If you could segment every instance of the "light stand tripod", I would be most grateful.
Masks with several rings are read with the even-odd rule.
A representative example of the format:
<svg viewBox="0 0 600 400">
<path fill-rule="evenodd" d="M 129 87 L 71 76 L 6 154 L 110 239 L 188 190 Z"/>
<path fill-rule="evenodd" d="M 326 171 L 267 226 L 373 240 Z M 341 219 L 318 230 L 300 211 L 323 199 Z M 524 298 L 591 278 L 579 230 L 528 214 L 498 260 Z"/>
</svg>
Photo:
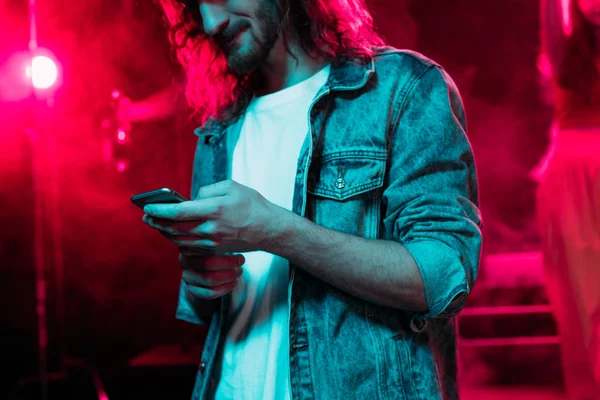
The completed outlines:
<svg viewBox="0 0 600 400">
<path fill-rule="evenodd" d="M 41 400 L 48 400 L 50 381 L 66 381 L 69 377 L 69 367 L 83 368 L 90 374 L 99 400 L 108 400 L 98 373 L 94 367 L 80 360 L 73 359 L 66 356 L 64 290 L 64 261 L 59 200 L 58 159 L 58 143 L 56 134 L 43 123 L 51 113 L 53 96 L 40 96 L 35 86 L 36 71 L 32 60 L 30 73 L 34 89 L 29 104 L 29 125 L 26 130 L 32 149 L 31 157 L 32 163 L 34 207 L 34 253 L 36 308 L 38 333 L 39 376 L 22 378 L 13 388 L 13 396 L 26 385 L 40 383 Z M 50 264 L 53 268 L 56 299 L 57 342 L 59 365 L 59 372 L 49 372 L 48 357 L 47 291 L 48 285 L 47 273 Z M 29 50 L 33 61 L 38 52 L 36 15 L 36 0 L 29 0 L 29 21 L 30 33 Z"/>
</svg>

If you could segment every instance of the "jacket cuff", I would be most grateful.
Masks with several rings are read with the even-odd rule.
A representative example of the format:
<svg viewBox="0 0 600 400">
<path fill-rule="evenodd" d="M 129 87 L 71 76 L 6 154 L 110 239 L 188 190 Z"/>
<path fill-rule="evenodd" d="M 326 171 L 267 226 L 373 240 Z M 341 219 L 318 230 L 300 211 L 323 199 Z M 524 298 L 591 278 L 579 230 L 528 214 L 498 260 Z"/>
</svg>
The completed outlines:
<svg viewBox="0 0 600 400">
<path fill-rule="evenodd" d="M 191 303 L 187 295 L 186 290 L 186 283 L 182 280 L 180 284 L 179 294 L 177 307 L 175 315 L 176 319 L 182 320 L 191 323 L 201 325 L 209 325 L 210 321 L 206 321 L 206 320 L 200 317 L 195 308 L 194 304 Z"/>
<path fill-rule="evenodd" d="M 428 311 L 421 313 L 412 313 L 411 327 L 417 331 L 423 330 L 425 326 L 424 320 L 437 317 L 446 317 L 456 315 L 463 306 L 470 289 L 465 268 L 458 253 L 442 242 L 430 240 L 408 243 L 404 245 L 414 259 L 420 271 L 424 286 Z"/>
</svg>

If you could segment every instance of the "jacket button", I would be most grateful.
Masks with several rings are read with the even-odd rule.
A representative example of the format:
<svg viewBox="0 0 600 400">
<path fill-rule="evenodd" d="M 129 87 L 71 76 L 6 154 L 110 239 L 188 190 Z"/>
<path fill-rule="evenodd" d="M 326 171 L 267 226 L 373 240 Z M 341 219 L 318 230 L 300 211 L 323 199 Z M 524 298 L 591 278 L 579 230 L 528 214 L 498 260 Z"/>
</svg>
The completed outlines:
<svg viewBox="0 0 600 400">
<path fill-rule="evenodd" d="M 199 371 L 202 371 L 200 372 L 204 371 L 204 370 L 206 366 L 205 362 L 203 361 L 201 361 L 199 365 Z"/>
<path fill-rule="evenodd" d="M 342 167 L 338 167 L 338 178 L 335 183 L 335 187 L 339 190 L 341 190 L 345 188 L 346 184 L 346 182 L 344 178 L 344 175 Z"/>
</svg>

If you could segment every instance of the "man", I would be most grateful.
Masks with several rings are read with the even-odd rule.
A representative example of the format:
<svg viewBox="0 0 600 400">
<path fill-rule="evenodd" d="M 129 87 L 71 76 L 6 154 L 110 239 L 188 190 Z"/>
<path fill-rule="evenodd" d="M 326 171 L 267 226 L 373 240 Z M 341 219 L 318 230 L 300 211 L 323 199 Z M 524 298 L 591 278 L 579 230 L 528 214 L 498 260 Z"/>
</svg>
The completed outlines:
<svg viewBox="0 0 600 400">
<path fill-rule="evenodd" d="M 161 1 L 173 27 L 172 38 L 188 77 L 187 96 L 204 125 L 199 127 L 192 190 L 195 200 L 174 205 L 148 205 L 143 220 L 178 245 L 183 271 L 177 318 L 209 327 L 193 395 L 193 399 L 424 399 L 457 398 L 455 343 L 452 320 L 462 307 L 477 275 L 481 242 L 476 175 L 460 96 L 450 77 L 435 63 L 416 53 L 380 47 L 382 40 L 373 32 L 370 15 L 360 0 L 274 0 L 186 1 L 181 8 L 169 0 Z"/>
</svg>

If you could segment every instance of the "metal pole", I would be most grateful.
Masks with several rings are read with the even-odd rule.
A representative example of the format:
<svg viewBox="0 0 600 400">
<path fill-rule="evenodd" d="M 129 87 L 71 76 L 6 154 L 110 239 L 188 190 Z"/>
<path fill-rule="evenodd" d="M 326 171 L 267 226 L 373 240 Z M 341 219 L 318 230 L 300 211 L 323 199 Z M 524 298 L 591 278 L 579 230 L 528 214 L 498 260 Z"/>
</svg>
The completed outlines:
<svg viewBox="0 0 600 400">
<path fill-rule="evenodd" d="M 29 29 L 30 27 L 29 34 L 30 34 L 29 41 L 29 50 L 32 52 L 37 49 L 37 38 L 36 5 L 36 0 L 29 0 L 28 4 L 29 16 Z"/>
<path fill-rule="evenodd" d="M 46 309 L 46 285 L 45 270 L 44 215 L 43 195 L 44 191 L 44 181 L 43 177 L 44 171 L 43 153 L 40 141 L 42 140 L 36 128 L 32 126 L 29 131 L 29 135 L 32 146 L 32 164 L 34 207 L 34 254 L 36 285 L 35 284 L 36 302 L 36 311 L 38 323 L 38 338 L 39 370 L 42 400 L 47 400 L 48 382 L 47 347 L 48 337 L 47 332 Z M 35 118 L 31 120 L 35 125 Z"/>
<path fill-rule="evenodd" d="M 41 400 L 47 400 L 48 393 L 47 341 L 48 343 L 46 312 L 46 292 L 44 238 L 44 209 L 42 201 L 44 192 L 42 175 L 44 171 L 43 147 L 40 142 L 42 140 L 36 127 L 38 103 L 34 101 L 32 105 L 30 136 L 32 147 L 32 160 L 34 191 L 34 250 L 36 285 L 36 311 L 38 322 L 38 339 L 39 369 L 41 388 Z M 37 41 L 36 0 L 29 0 L 28 4 L 29 18 L 29 49 L 32 61 L 38 46 Z M 33 78 L 33 69 L 31 75 Z"/>
</svg>

